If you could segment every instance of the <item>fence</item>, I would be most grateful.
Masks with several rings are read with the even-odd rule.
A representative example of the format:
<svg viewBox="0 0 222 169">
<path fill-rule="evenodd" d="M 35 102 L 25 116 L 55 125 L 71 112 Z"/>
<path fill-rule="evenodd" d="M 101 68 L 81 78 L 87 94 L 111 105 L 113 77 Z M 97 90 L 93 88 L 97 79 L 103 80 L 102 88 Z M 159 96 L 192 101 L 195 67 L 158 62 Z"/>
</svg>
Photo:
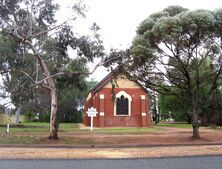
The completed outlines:
<svg viewBox="0 0 222 169">
<path fill-rule="evenodd" d="M 15 115 L 9 114 L 0 114 L 0 124 L 7 124 L 8 123 L 13 124 L 15 121 Z M 27 122 L 32 120 L 29 116 L 25 115 L 20 115 L 19 121 L 22 122 Z"/>
</svg>

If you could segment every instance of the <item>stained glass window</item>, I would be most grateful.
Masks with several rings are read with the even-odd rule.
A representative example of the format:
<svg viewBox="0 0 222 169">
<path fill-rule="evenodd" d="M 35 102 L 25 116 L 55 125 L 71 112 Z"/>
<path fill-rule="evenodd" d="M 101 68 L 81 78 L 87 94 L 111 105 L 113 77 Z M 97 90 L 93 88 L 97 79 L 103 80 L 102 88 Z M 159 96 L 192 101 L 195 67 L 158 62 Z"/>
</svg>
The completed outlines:
<svg viewBox="0 0 222 169">
<path fill-rule="evenodd" d="M 119 115 L 128 115 L 128 100 L 126 97 L 125 99 L 123 95 L 119 98 L 117 98 L 117 100 L 116 105 L 117 103 L 116 110 L 116 114 Z"/>
</svg>

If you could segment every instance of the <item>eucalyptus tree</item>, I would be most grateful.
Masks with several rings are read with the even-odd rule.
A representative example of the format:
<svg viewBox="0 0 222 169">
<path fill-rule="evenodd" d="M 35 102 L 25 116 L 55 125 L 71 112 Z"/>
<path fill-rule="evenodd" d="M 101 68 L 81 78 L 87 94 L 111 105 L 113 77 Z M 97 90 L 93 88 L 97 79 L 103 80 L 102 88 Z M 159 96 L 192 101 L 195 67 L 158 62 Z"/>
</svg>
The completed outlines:
<svg viewBox="0 0 222 169">
<path fill-rule="evenodd" d="M 204 89 L 206 93 L 206 96 L 211 94 L 220 85 L 219 81 L 222 71 L 222 50 L 221 46 L 222 42 L 222 8 L 215 11 L 203 10 L 198 10 L 190 11 L 187 9 L 177 6 L 170 6 L 162 11 L 151 15 L 143 21 L 140 24 L 137 29 L 137 34 L 132 43 L 130 50 L 124 51 L 112 51 L 110 57 L 121 55 L 123 58 L 115 61 L 127 75 L 133 79 L 138 81 L 146 87 L 163 94 L 172 94 L 177 95 L 172 88 L 179 89 L 188 96 L 192 111 L 192 115 L 193 137 L 199 138 L 199 119 L 198 115 L 201 111 L 200 104 L 203 100 L 200 97 L 200 91 Z"/>
<path fill-rule="evenodd" d="M 6 62 L 1 63 L 2 68 L 6 69 L 1 73 L 9 78 L 10 78 L 10 74 L 14 67 L 8 64 L 8 60 L 12 58 L 13 62 L 13 65 L 18 65 L 16 59 L 24 61 L 26 65 L 21 64 L 17 72 L 21 73 L 27 77 L 34 84 L 39 87 L 45 88 L 50 93 L 51 103 L 50 130 L 50 134 L 49 138 L 55 139 L 58 138 L 57 131 L 58 131 L 57 114 L 57 88 L 54 80 L 59 77 L 64 77 L 67 75 L 75 77 L 77 75 L 86 74 L 90 72 L 80 72 L 78 71 L 70 72 L 67 68 L 66 64 L 75 60 L 70 59 L 68 55 L 68 49 L 71 48 L 75 50 L 76 56 L 84 58 L 88 61 L 93 61 L 95 57 L 101 57 L 104 55 L 102 43 L 98 33 L 99 28 L 95 23 L 90 30 L 93 32 L 93 36 L 81 36 L 77 33 L 73 31 L 71 24 L 75 24 L 74 21 L 80 17 L 85 17 L 84 8 L 81 4 L 75 4 L 73 7 L 73 12 L 67 20 L 61 23 L 57 22 L 55 15 L 59 8 L 58 4 L 54 3 L 53 0 L 0 0 L 0 25 L 1 37 L 12 40 L 14 46 L 10 49 L 11 55 L 6 52 L 1 53 L 1 57 L 4 57 Z M 27 61 L 27 57 L 31 58 L 31 63 L 35 63 L 34 66 Z"/>
<path fill-rule="evenodd" d="M 204 88 L 207 92 L 209 94 L 218 87 L 218 81 L 221 74 L 222 67 L 221 52 L 221 21 L 221 10 L 214 11 L 202 10 L 189 11 L 180 7 L 175 6 L 173 7 L 169 7 L 161 12 L 162 15 L 153 14 L 140 24 L 137 30 L 137 35 L 133 42 L 131 51 L 134 63 L 132 65 L 134 76 L 138 77 L 138 79 L 144 82 L 148 86 L 160 92 L 167 93 L 171 91 L 170 88 L 173 86 L 186 92 L 189 96 L 192 109 L 192 115 L 193 137 L 198 138 L 199 136 L 199 130 L 198 115 L 200 112 L 200 102 L 203 102 L 200 98 L 200 91 Z M 173 13 L 170 11 L 178 11 L 178 13 Z M 211 66 L 206 67 L 209 62 Z"/>
</svg>

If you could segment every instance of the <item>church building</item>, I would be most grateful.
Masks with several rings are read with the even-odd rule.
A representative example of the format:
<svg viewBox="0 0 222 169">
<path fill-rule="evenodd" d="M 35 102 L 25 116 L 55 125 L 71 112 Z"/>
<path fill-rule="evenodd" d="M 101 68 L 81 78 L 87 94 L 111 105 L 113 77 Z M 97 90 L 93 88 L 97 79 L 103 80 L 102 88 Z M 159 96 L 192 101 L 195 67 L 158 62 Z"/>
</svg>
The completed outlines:
<svg viewBox="0 0 222 169">
<path fill-rule="evenodd" d="M 84 108 L 83 119 L 83 124 L 90 127 L 90 119 L 86 112 L 88 108 L 92 107 L 96 108 L 97 112 L 98 112 L 96 116 L 93 120 L 93 125 L 96 127 L 147 127 L 151 126 L 151 116 L 149 112 L 149 98 L 145 89 L 138 83 L 130 80 L 124 75 L 120 75 L 116 78 L 115 83 L 117 83 L 117 87 L 113 88 L 112 77 L 112 73 L 110 73 L 93 88 L 91 90 L 86 100 Z"/>
</svg>

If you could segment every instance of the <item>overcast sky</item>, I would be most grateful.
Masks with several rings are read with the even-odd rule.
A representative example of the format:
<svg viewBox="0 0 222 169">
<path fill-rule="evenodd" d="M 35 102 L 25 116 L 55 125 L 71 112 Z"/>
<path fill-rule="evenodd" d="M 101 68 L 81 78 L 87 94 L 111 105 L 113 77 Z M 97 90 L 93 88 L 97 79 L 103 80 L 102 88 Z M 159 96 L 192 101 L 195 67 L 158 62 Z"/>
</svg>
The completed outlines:
<svg viewBox="0 0 222 169">
<path fill-rule="evenodd" d="M 88 9 L 87 16 L 87 20 L 91 22 L 95 21 L 101 28 L 100 32 L 107 52 L 109 52 L 110 48 L 115 48 L 124 49 L 130 46 L 132 39 L 136 36 L 135 31 L 137 27 L 140 23 L 142 21 L 151 14 L 162 10 L 170 5 L 179 5 L 183 7 L 187 8 L 191 10 L 198 9 L 206 9 L 213 10 L 218 8 L 222 8 L 222 0 L 160 0 L 84 0 L 83 2 L 87 5 Z M 61 6 L 61 10 L 62 14 L 60 17 L 65 18 L 70 14 L 67 9 L 67 6 L 73 4 L 73 0 L 57 0 Z M 91 77 L 97 80 L 101 80 L 107 73 L 104 69 L 98 69 Z M 81 30 L 86 30 L 86 25 L 78 25 Z"/>
<path fill-rule="evenodd" d="M 96 22 L 101 28 L 100 32 L 103 40 L 106 51 L 109 52 L 110 48 L 124 49 L 130 46 L 131 42 L 136 34 L 135 32 L 137 27 L 140 23 L 142 21 L 151 14 L 162 10 L 170 5 L 179 5 L 183 7 L 187 8 L 191 10 L 198 9 L 206 9 L 213 10 L 218 8 L 222 8 L 222 0 L 159 0 L 83 0 L 83 3 L 85 3 L 88 9 L 87 16 L 87 23 L 91 23 Z M 69 6 L 72 6 L 76 0 L 56 0 L 60 7 L 60 11 L 58 14 L 58 20 L 63 21 L 68 19 L 72 13 L 71 9 L 66 8 Z M 102 79 L 108 72 L 103 68 L 99 68 L 91 77 L 98 81 Z M 83 32 L 87 32 L 89 27 L 85 24 L 81 23 L 77 24 L 75 28 Z M 93 67 L 93 64 L 89 65 Z"/>
</svg>

